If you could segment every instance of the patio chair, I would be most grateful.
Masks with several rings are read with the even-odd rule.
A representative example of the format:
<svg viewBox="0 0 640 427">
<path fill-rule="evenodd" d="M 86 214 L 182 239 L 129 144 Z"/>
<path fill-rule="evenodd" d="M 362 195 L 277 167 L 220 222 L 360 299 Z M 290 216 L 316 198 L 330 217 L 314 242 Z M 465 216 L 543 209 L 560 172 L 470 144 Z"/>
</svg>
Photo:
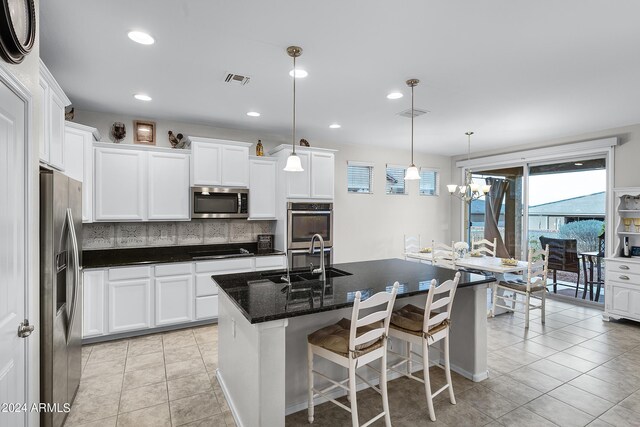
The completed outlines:
<svg viewBox="0 0 640 427">
<path fill-rule="evenodd" d="M 581 272 L 580 261 L 577 250 L 577 239 L 559 239 L 540 236 L 540 241 L 543 248 L 549 245 L 549 252 L 548 269 L 553 271 L 553 292 L 557 294 L 557 271 L 563 271 L 577 274 L 575 296 L 577 299 L 580 283 L 580 276 Z M 586 295 L 586 285 L 583 294 L 583 299 Z"/>
</svg>

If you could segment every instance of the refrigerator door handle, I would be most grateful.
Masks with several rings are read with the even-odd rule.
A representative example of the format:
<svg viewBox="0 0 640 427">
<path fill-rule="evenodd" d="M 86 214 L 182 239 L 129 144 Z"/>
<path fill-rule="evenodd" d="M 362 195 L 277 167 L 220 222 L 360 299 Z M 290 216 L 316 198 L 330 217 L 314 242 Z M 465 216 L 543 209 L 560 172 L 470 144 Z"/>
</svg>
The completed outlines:
<svg viewBox="0 0 640 427">
<path fill-rule="evenodd" d="M 68 341 L 70 337 L 73 323 L 75 322 L 76 308 L 78 296 L 78 289 L 80 285 L 80 275 L 79 254 L 79 250 L 77 237 L 74 224 L 72 212 L 71 208 L 67 208 L 66 215 L 66 219 L 68 223 L 68 228 L 71 239 L 73 250 L 74 278 L 74 286 L 69 319 L 69 323 L 67 337 Z"/>
</svg>

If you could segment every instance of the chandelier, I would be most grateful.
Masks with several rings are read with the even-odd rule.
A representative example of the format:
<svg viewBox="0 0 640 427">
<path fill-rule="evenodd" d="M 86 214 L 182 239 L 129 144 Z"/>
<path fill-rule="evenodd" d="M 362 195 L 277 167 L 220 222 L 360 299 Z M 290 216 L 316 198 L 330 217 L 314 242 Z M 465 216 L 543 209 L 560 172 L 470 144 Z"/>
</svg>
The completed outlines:
<svg viewBox="0 0 640 427">
<path fill-rule="evenodd" d="M 490 185 L 480 185 L 473 182 L 472 174 L 471 170 L 467 168 L 465 171 L 465 177 L 463 185 L 449 184 L 447 188 L 451 196 L 457 197 L 467 203 L 485 196 L 490 191 Z M 470 138 L 475 133 L 470 131 L 465 133 L 468 138 L 468 153 L 467 160 L 470 160 Z"/>
</svg>

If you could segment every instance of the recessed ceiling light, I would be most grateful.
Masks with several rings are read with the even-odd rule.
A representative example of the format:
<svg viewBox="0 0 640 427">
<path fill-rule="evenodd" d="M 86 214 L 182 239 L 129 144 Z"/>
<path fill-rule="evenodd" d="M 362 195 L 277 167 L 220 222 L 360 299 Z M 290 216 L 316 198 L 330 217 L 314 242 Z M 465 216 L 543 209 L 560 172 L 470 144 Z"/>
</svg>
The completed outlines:
<svg viewBox="0 0 640 427">
<path fill-rule="evenodd" d="M 341 128 L 341 125 L 336 123 L 335 123 L 328 126 L 332 129 L 336 129 Z"/>
<path fill-rule="evenodd" d="M 581 166 L 584 164 L 581 162 L 577 162 L 573 164 L 576 166 Z"/>
<path fill-rule="evenodd" d="M 392 92 L 387 95 L 388 100 L 389 99 L 398 99 L 403 97 L 403 94 L 399 92 Z"/>
<path fill-rule="evenodd" d="M 294 69 L 296 70 L 291 70 L 289 73 L 289 75 L 293 77 L 295 71 L 295 77 L 298 78 L 304 78 L 308 76 L 308 72 L 306 70 L 300 69 Z"/>
<path fill-rule="evenodd" d="M 251 111 L 250 112 L 246 112 L 247 116 L 254 117 L 259 117 L 261 114 L 259 112 Z"/>
<path fill-rule="evenodd" d="M 152 99 L 151 97 L 145 94 L 136 94 L 135 93 L 134 98 L 141 101 L 151 101 Z"/>
<path fill-rule="evenodd" d="M 155 43 L 155 39 L 150 35 L 144 32 L 138 31 L 129 31 L 128 36 L 131 40 L 140 44 L 146 45 L 150 45 Z"/>
</svg>

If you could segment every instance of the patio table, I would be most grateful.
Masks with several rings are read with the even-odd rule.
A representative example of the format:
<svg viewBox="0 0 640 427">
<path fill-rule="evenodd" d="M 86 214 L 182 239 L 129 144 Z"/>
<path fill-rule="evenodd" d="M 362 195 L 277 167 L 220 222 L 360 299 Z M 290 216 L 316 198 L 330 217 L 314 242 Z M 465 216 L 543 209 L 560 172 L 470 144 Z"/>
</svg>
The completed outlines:
<svg viewBox="0 0 640 427">
<path fill-rule="evenodd" d="M 604 283 L 601 276 L 601 262 L 604 255 L 603 253 L 596 251 L 592 251 L 588 252 L 583 252 L 579 253 L 582 259 L 582 263 L 585 274 L 585 295 L 583 299 L 586 295 L 586 287 L 589 286 L 590 301 L 594 301 L 593 289 L 593 285 L 597 284 L 595 299 L 596 303 L 599 299 L 602 284 Z M 596 280 L 594 280 L 594 264 L 596 267 Z M 587 271 L 589 273 L 589 277 L 587 280 Z M 587 262 L 588 264 L 588 270 L 587 267 Z"/>
</svg>

